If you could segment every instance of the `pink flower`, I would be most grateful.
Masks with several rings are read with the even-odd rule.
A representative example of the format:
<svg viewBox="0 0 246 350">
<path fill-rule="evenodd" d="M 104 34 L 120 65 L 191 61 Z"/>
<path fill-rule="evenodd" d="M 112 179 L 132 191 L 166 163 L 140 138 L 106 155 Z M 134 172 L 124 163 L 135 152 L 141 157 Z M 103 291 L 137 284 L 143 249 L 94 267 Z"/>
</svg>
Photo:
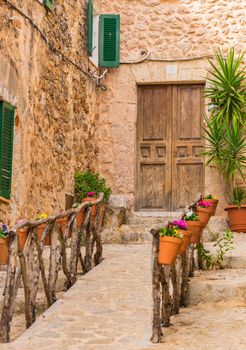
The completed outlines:
<svg viewBox="0 0 246 350">
<path fill-rule="evenodd" d="M 207 208 L 211 206 L 211 203 L 206 201 L 200 201 L 196 204 L 198 204 L 198 206 L 205 208 Z"/>
<path fill-rule="evenodd" d="M 183 220 L 173 220 L 172 224 L 182 230 L 187 230 L 187 225 L 185 221 Z"/>
<path fill-rule="evenodd" d="M 90 197 L 94 197 L 95 196 L 95 192 L 91 191 L 92 192 L 87 192 L 87 196 Z"/>
</svg>

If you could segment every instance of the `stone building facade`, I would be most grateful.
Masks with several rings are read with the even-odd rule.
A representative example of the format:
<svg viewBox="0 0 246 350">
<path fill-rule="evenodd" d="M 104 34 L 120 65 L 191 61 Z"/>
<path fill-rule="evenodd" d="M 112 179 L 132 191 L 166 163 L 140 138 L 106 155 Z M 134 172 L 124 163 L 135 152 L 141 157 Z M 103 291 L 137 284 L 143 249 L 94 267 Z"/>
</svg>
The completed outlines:
<svg viewBox="0 0 246 350">
<path fill-rule="evenodd" d="M 11 201 L 0 199 L 0 218 L 15 220 L 22 217 L 32 216 L 44 211 L 48 213 L 65 208 L 65 194 L 73 194 L 73 176 L 75 171 L 88 169 L 97 170 L 107 179 L 115 194 L 127 198 L 132 210 L 137 210 L 139 186 L 138 181 L 139 144 L 137 140 L 139 107 L 139 92 L 141 87 L 174 87 L 199 85 L 205 88 L 209 56 L 213 59 L 215 51 L 219 48 L 224 52 L 234 45 L 237 52 L 245 49 L 246 37 L 246 28 L 245 24 L 246 6 L 242 0 L 94 0 L 93 5 L 97 14 L 119 14 L 121 23 L 120 55 L 121 61 L 119 68 L 110 69 L 106 72 L 94 66 L 88 56 L 87 47 L 87 0 L 56 0 L 56 8 L 52 13 L 43 4 L 43 0 L 0 0 L 0 99 L 16 107 L 15 116 Z M 218 214 L 223 214 L 224 201 L 223 194 L 224 190 L 217 172 L 209 168 L 204 168 L 204 191 L 218 194 L 222 198 Z M 104 91 L 97 89 L 95 81 L 90 75 L 99 75 L 105 72 L 104 84 L 108 90 Z M 163 146 L 158 149 L 161 158 L 165 154 Z M 204 105 L 203 112 L 208 113 L 208 106 Z M 188 171 L 188 176 L 192 182 L 192 175 Z M 190 190 L 185 182 L 183 187 Z"/>
<path fill-rule="evenodd" d="M 83 0 L 57 0 L 55 10 L 50 12 L 44 5 L 44 1 L 40 0 L 10 1 L 0 0 L 0 100 L 15 106 L 15 116 L 11 199 L 7 201 L 0 197 L 0 219 L 13 221 L 19 218 L 27 217 L 31 218 L 42 212 L 49 213 L 63 209 L 65 205 L 65 193 L 73 194 L 73 175 L 76 170 L 97 169 L 98 149 L 97 132 L 99 119 L 97 90 L 95 82 L 87 73 L 96 70 L 89 65 L 87 49 L 87 2 Z"/>
<path fill-rule="evenodd" d="M 138 89 L 143 85 L 161 85 L 202 84 L 206 86 L 207 69 L 209 57 L 213 59 L 215 51 L 219 49 L 224 53 L 233 45 L 237 53 L 245 49 L 246 41 L 246 28 L 245 24 L 246 6 L 244 1 L 235 0 L 121 0 L 102 1 L 102 13 L 119 13 L 121 17 L 121 66 L 117 69 L 111 70 L 106 80 L 107 91 L 100 94 L 100 126 L 99 130 L 100 144 L 99 148 L 101 173 L 106 176 L 113 188 L 113 192 L 128 196 L 132 208 L 136 208 L 137 196 L 137 183 L 138 151 L 139 145 L 137 141 L 138 107 Z M 219 196 L 221 200 L 218 214 L 222 215 L 226 203 L 223 196 L 224 188 L 217 172 L 209 168 L 205 168 L 205 193 L 210 192 Z M 204 105 L 204 114 L 208 112 L 208 106 Z"/>
</svg>

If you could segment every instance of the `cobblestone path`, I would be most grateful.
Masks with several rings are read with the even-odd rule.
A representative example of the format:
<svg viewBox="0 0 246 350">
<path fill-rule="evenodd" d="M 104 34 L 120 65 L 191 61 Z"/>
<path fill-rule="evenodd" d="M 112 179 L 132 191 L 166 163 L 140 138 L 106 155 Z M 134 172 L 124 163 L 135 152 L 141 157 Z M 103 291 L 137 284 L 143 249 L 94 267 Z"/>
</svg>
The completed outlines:
<svg viewBox="0 0 246 350">
<path fill-rule="evenodd" d="M 151 330 L 151 287 L 150 260 L 151 248 L 150 244 L 138 245 L 115 246 L 111 245 L 105 246 L 105 259 L 102 264 L 78 281 L 63 297 L 41 316 L 33 326 L 12 344 L 6 345 L 0 345 L 0 350 L 33 350 L 37 349 L 72 350 L 190 350 L 246 350 L 246 292 L 240 285 L 240 297 L 226 300 L 226 287 L 223 299 L 214 301 L 202 299 L 202 303 L 181 310 L 180 314 L 172 318 L 173 326 L 164 330 L 167 341 L 163 344 L 153 345 L 149 342 Z M 199 275 L 192 284 L 200 284 Z M 227 271 L 223 277 L 226 281 Z M 207 278 L 211 280 L 211 275 Z"/>
</svg>

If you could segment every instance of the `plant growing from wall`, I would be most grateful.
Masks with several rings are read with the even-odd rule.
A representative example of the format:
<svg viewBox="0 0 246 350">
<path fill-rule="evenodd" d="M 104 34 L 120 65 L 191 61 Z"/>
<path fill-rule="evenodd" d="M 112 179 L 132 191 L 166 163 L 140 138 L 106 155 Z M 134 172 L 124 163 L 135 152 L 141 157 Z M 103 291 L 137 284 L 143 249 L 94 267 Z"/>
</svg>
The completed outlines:
<svg viewBox="0 0 246 350">
<path fill-rule="evenodd" d="M 95 173 L 90 171 L 86 171 L 84 172 L 79 172 L 75 173 L 74 180 L 74 187 L 75 201 L 81 203 L 82 199 L 88 196 L 88 193 L 90 193 L 94 192 L 96 196 L 98 196 L 100 192 L 104 194 L 104 202 L 107 203 L 109 199 L 111 192 L 111 188 L 107 186 L 106 181 L 105 179 L 101 177 L 99 173 Z"/>
<path fill-rule="evenodd" d="M 203 268 L 203 262 L 205 262 L 206 269 L 208 270 L 212 268 L 215 269 L 223 269 L 226 267 L 224 263 L 225 258 L 227 254 L 231 252 L 234 247 L 233 244 L 233 234 L 231 230 L 227 230 L 223 235 L 221 238 L 217 238 L 215 244 L 214 242 L 214 247 L 216 247 L 216 253 L 214 257 L 211 252 L 205 248 L 203 243 L 201 243 L 197 244 L 198 259 L 199 263 L 199 268 Z"/>
</svg>

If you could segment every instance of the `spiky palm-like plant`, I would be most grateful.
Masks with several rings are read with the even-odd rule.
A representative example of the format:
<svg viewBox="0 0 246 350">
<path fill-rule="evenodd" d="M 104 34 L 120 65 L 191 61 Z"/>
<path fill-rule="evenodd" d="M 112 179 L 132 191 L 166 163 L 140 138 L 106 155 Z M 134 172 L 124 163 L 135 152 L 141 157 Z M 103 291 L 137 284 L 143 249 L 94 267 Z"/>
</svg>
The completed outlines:
<svg viewBox="0 0 246 350">
<path fill-rule="evenodd" d="M 210 84 L 209 88 L 205 92 L 206 97 L 209 98 L 213 108 L 211 112 L 211 117 L 206 119 L 205 138 L 207 142 L 207 146 L 204 154 L 207 159 L 207 165 L 211 165 L 216 167 L 224 177 L 226 184 L 230 190 L 231 194 L 235 193 L 236 184 L 236 180 L 239 175 L 245 183 L 246 161 L 246 81 L 245 72 L 246 68 L 243 64 L 243 54 L 240 54 L 236 59 L 234 49 L 229 50 L 226 58 L 223 57 L 221 52 L 216 53 L 216 63 L 209 61 L 212 68 L 208 70 L 209 74 L 209 78 L 207 79 Z M 229 201 L 234 201 L 231 197 Z"/>
</svg>

